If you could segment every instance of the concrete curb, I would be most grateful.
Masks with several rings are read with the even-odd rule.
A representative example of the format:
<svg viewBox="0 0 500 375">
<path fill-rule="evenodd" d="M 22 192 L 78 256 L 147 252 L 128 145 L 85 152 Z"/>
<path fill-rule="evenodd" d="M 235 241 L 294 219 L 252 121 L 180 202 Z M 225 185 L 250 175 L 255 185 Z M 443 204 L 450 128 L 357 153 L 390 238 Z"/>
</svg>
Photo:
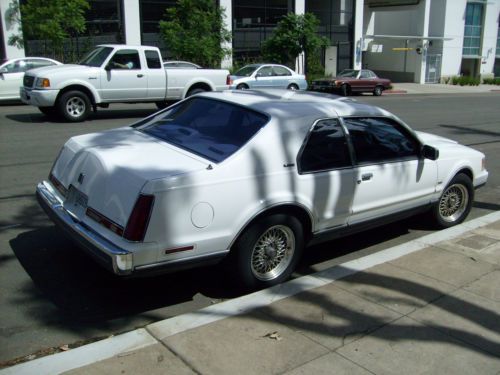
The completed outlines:
<svg viewBox="0 0 500 375">
<path fill-rule="evenodd" d="M 451 228 L 432 233 L 422 237 L 394 247 L 339 265 L 312 275 L 304 276 L 274 287 L 220 303 L 205 308 L 148 325 L 145 329 L 140 329 L 93 343 L 65 352 L 55 354 L 1 370 L 0 375 L 26 374 L 47 375 L 56 374 L 78 368 L 128 352 L 156 344 L 167 337 L 261 307 L 308 290 L 323 286 L 332 282 L 383 263 L 394 260 L 440 242 L 453 239 L 468 232 L 500 220 L 500 211 L 496 211 L 490 214 L 474 219 Z"/>
</svg>

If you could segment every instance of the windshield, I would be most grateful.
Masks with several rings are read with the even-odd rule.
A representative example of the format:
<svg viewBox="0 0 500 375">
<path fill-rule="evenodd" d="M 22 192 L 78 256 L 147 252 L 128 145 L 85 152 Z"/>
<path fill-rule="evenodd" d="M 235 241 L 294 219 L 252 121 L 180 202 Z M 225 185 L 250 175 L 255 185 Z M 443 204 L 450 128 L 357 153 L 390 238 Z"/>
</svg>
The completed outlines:
<svg viewBox="0 0 500 375">
<path fill-rule="evenodd" d="M 98 47 L 87 54 L 79 63 L 81 65 L 85 65 L 95 67 L 100 67 L 113 50 L 113 48 L 109 47 Z"/>
<path fill-rule="evenodd" d="M 234 73 L 235 76 L 246 77 L 250 76 L 255 70 L 259 68 L 259 66 L 246 66 L 236 71 L 238 72 Z"/>
<path fill-rule="evenodd" d="M 233 154 L 252 138 L 268 121 L 267 116 L 249 109 L 233 104 L 211 99 L 197 97 L 185 101 L 164 112 L 140 122 L 133 126 L 138 130 L 203 157 L 213 162 L 221 162 Z"/>
<path fill-rule="evenodd" d="M 357 77 L 359 70 L 345 69 L 337 76 L 341 77 Z"/>
</svg>

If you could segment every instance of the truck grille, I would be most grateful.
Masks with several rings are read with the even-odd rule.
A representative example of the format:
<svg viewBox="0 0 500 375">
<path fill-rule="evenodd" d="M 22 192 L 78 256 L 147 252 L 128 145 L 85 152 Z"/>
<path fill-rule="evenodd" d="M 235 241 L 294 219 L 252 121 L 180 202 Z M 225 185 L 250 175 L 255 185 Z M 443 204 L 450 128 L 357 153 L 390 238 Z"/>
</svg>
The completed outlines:
<svg viewBox="0 0 500 375">
<path fill-rule="evenodd" d="M 25 74 L 23 80 L 23 85 L 26 87 L 31 88 L 33 85 L 35 77 Z"/>
</svg>

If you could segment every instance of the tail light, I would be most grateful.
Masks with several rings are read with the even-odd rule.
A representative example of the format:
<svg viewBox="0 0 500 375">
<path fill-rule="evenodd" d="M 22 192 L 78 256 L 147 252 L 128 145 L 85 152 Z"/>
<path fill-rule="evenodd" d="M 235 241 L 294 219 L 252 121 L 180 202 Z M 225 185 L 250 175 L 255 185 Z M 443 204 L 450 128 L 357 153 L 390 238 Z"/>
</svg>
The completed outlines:
<svg viewBox="0 0 500 375">
<path fill-rule="evenodd" d="M 226 81 L 226 85 L 231 85 L 233 84 L 233 80 L 232 80 L 230 75 L 227 75 Z"/>
<path fill-rule="evenodd" d="M 123 237 L 130 241 L 138 242 L 143 241 L 145 236 L 153 206 L 154 200 L 154 195 L 146 195 L 140 194 L 136 202 L 132 211 L 125 229 Z"/>
</svg>

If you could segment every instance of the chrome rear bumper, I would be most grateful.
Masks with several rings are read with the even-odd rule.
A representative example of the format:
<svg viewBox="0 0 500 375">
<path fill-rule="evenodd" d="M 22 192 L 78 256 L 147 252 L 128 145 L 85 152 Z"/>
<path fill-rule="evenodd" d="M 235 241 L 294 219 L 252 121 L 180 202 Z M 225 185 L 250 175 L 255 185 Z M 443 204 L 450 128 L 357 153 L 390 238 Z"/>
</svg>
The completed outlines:
<svg viewBox="0 0 500 375">
<path fill-rule="evenodd" d="M 118 275 L 126 275 L 131 274 L 134 268 L 133 259 L 133 253 L 120 248 L 101 236 L 82 222 L 73 217 L 63 206 L 63 202 L 53 193 L 52 189 L 46 181 L 37 184 L 36 195 L 39 203 L 51 220 L 68 234 L 71 239 L 75 241 L 78 245 L 95 259 L 99 263 L 112 272 Z"/>
</svg>

